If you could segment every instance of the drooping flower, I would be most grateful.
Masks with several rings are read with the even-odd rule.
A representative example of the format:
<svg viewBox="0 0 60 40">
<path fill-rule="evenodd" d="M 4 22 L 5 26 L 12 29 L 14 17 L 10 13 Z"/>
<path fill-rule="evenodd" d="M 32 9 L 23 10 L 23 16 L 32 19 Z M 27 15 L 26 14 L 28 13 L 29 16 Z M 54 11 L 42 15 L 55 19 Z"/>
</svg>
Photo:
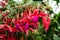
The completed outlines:
<svg viewBox="0 0 60 40">
<path fill-rule="evenodd" d="M 27 22 L 24 27 L 24 31 L 26 34 L 27 36 L 28 34 L 29 24 Z"/>
<path fill-rule="evenodd" d="M 46 32 L 47 31 L 48 31 L 50 23 L 50 18 L 48 17 L 49 18 L 43 17 L 42 18 L 43 24 Z"/>
</svg>

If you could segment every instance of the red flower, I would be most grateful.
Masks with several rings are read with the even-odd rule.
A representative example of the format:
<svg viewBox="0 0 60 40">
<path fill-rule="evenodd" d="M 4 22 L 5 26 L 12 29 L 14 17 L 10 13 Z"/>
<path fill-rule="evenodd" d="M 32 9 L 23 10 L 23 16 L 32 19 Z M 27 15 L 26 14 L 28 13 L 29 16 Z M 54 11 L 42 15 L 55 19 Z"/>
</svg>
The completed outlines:
<svg viewBox="0 0 60 40">
<path fill-rule="evenodd" d="M 33 11 L 33 14 L 37 15 L 39 11 L 40 10 L 36 9 Z"/>
<path fill-rule="evenodd" d="M 29 15 L 29 11 L 27 12 L 28 11 L 24 11 L 22 15 L 23 17 L 27 17 Z"/>
<path fill-rule="evenodd" d="M 15 25 L 13 29 L 12 27 L 12 32 L 17 32 L 17 28 L 16 30 Z"/>
<path fill-rule="evenodd" d="M 39 17 L 47 16 L 49 15 L 45 13 L 41 10 L 40 9 Z"/>
<path fill-rule="evenodd" d="M 24 32 L 23 27 L 19 27 L 22 32 Z"/>
<path fill-rule="evenodd" d="M 47 31 L 48 31 L 50 23 L 50 18 L 48 17 L 49 18 L 43 17 L 42 18 L 43 24 L 46 32 Z"/>
<path fill-rule="evenodd" d="M 12 32 L 12 27 L 6 24 L 5 23 L 4 28 L 6 30 L 10 30 L 8 31 Z"/>
<path fill-rule="evenodd" d="M 27 22 L 24 27 L 24 31 L 28 30 L 29 28 L 29 24 Z"/>
</svg>

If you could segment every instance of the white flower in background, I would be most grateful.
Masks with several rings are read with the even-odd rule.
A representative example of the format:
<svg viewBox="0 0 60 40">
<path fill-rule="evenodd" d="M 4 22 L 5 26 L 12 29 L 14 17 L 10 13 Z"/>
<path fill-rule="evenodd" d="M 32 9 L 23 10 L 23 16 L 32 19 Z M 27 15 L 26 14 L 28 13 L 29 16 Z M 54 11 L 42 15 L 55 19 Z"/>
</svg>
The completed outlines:
<svg viewBox="0 0 60 40">
<path fill-rule="evenodd" d="M 23 3 L 23 0 L 12 0 L 18 3 Z"/>
<path fill-rule="evenodd" d="M 1 3 L 3 0 L 0 0 Z"/>
<path fill-rule="evenodd" d="M 56 4 L 56 1 L 49 0 L 49 4 L 52 8 L 54 13 L 58 14 L 60 11 L 60 3 L 58 3 L 59 5 Z"/>
<path fill-rule="evenodd" d="M 47 0 L 43 0 L 43 2 L 47 2 Z"/>
<path fill-rule="evenodd" d="M 53 18 L 55 14 L 52 13 L 51 16 L 51 18 Z"/>
<path fill-rule="evenodd" d="M 44 0 L 42 1 L 47 3 L 48 2 L 52 9 L 55 14 L 58 14 L 60 11 L 60 4 L 59 2 L 57 6 L 57 2 L 52 0 Z M 60 0 L 59 1 L 60 3 Z"/>
</svg>

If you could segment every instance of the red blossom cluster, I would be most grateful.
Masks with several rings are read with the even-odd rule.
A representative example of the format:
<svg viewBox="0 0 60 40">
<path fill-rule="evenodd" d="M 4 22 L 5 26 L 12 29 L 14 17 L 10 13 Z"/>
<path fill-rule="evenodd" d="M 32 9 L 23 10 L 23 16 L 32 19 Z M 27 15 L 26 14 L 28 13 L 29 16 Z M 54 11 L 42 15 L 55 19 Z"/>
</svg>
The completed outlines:
<svg viewBox="0 0 60 40">
<path fill-rule="evenodd" d="M 16 19 L 12 18 L 3 18 L 3 20 L 4 24 L 0 24 L 0 29 L 3 29 L 4 31 L 8 30 L 10 32 L 18 32 L 16 31 L 26 33 L 27 36 L 29 31 L 35 32 L 33 31 L 36 29 L 38 29 L 39 22 L 39 18 L 42 18 L 42 20 L 45 31 L 48 31 L 50 23 L 50 19 L 49 15 L 40 10 L 36 9 L 32 12 L 34 13 L 30 13 L 30 11 L 24 11 L 21 16 L 20 18 L 19 14 L 17 14 L 17 18 Z M 6 14 L 6 16 L 7 16 L 7 15 Z M 13 23 L 13 24 L 12 25 L 12 23 Z"/>
</svg>

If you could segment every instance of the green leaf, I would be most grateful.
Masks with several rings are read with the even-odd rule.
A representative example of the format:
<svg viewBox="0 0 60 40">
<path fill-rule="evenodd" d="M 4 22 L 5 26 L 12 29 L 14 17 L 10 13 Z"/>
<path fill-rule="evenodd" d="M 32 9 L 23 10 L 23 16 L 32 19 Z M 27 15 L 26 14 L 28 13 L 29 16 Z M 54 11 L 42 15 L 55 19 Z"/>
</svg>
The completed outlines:
<svg viewBox="0 0 60 40">
<path fill-rule="evenodd" d="M 59 1 L 59 0 L 55 0 L 57 3 L 58 5 Z"/>
<path fill-rule="evenodd" d="M 58 26 L 58 29 L 60 29 L 60 26 Z"/>
<path fill-rule="evenodd" d="M 53 36 L 53 39 L 56 40 L 60 40 L 60 36 L 59 38 L 55 33 Z"/>
</svg>

